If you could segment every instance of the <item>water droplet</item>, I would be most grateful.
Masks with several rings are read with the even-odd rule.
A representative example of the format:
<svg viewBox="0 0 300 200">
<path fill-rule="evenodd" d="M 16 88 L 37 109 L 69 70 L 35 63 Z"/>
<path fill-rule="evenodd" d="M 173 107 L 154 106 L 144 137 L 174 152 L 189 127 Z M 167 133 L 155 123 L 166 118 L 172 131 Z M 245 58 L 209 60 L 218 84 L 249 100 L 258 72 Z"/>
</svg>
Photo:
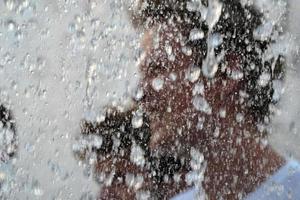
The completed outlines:
<svg viewBox="0 0 300 200">
<path fill-rule="evenodd" d="M 188 80 L 193 83 L 198 80 L 199 76 L 200 76 L 201 70 L 199 67 L 193 65 L 193 66 L 190 67 L 188 71 Z"/>
<path fill-rule="evenodd" d="M 202 71 L 204 76 L 208 78 L 213 78 L 215 75 L 218 69 L 218 63 L 206 63 L 204 62 L 202 66 Z"/>
<path fill-rule="evenodd" d="M 101 113 L 103 114 L 97 115 L 96 120 L 98 123 L 105 121 L 106 117 L 105 114 Z"/>
<path fill-rule="evenodd" d="M 136 195 L 136 199 L 141 200 L 147 200 L 151 199 L 151 192 L 150 191 L 146 191 L 141 190 L 137 191 Z"/>
<path fill-rule="evenodd" d="M 164 80 L 163 80 L 159 78 L 154 78 L 152 81 L 151 85 L 154 90 L 158 92 L 159 91 L 162 89 L 164 84 Z"/>
<path fill-rule="evenodd" d="M 230 78 L 234 80 L 238 80 L 242 79 L 244 75 L 242 71 L 238 70 L 231 70 L 229 77 Z"/>
<path fill-rule="evenodd" d="M 138 128 L 142 127 L 143 123 L 143 115 L 142 111 L 139 110 L 134 113 L 133 114 L 132 121 L 131 121 L 133 128 Z"/>
<path fill-rule="evenodd" d="M 193 91 L 193 96 L 201 94 L 203 97 L 204 93 L 204 84 L 200 82 L 200 83 L 195 84 L 192 93 Z"/>
<path fill-rule="evenodd" d="M 2 172 L 0 172 L 0 183 L 4 182 L 4 181 L 6 178 L 6 174 Z"/>
<path fill-rule="evenodd" d="M 8 20 L 6 23 L 7 30 L 10 31 L 14 31 L 16 28 L 16 23 L 12 20 Z"/>
<path fill-rule="evenodd" d="M 244 120 L 244 115 L 242 113 L 238 113 L 236 116 L 236 120 L 239 124 L 240 123 Z"/>
<path fill-rule="evenodd" d="M 172 81 L 176 81 L 177 77 L 177 74 L 175 72 L 171 72 L 169 76 L 170 80 Z"/>
<path fill-rule="evenodd" d="M 226 110 L 224 109 L 220 109 L 219 114 L 219 115 L 221 118 L 225 118 L 226 116 Z"/>
<path fill-rule="evenodd" d="M 272 98 L 275 102 L 279 100 L 284 92 L 284 87 L 282 81 L 278 80 L 273 80 L 273 86 L 274 92 Z M 1 65 L 0 67 L 1 69 Z"/>
<path fill-rule="evenodd" d="M 15 0 L 4 0 L 5 5 L 7 9 L 11 11 L 12 10 L 15 8 L 16 4 Z"/>
<path fill-rule="evenodd" d="M 38 57 L 36 61 L 38 70 L 42 70 L 46 65 L 46 60 L 42 57 Z"/>
<path fill-rule="evenodd" d="M 88 82 L 89 86 L 91 85 L 94 79 L 96 74 L 97 64 L 96 62 L 89 60 L 88 62 L 86 74 L 86 78 Z"/>
<path fill-rule="evenodd" d="M 198 117 L 197 128 L 196 126 L 197 130 L 202 130 L 204 126 L 205 118 L 201 118 L 203 117 L 199 118 Z"/>
<path fill-rule="evenodd" d="M 14 91 L 15 90 L 19 87 L 18 86 L 16 82 L 16 81 L 13 80 L 11 83 L 11 87 Z"/>
<path fill-rule="evenodd" d="M 220 134 L 220 128 L 218 127 L 216 127 L 213 133 L 214 138 L 218 138 Z"/>
<path fill-rule="evenodd" d="M 19 42 L 22 38 L 23 40 L 23 33 L 19 30 L 15 32 L 15 37 Z"/>
<path fill-rule="evenodd" d="M 83 43 L 84 43 L 86 39 L 86 36 L 84 31 L 82 30 L 76 32 L 76 36 L 82 44 Z"/>
<path fill-rule="evenodd" d="M 195 183 L 195 182 L 199 182 L 203 177 L 202 178 L 203 169 L 204 157 L 202 153 L 198 150 L 193 147 L 192 147 L 190 151 L 191 158 L 190 165 L 192 170 L 191 172 L 187 174 L 186 179 L 189 185 L 190 184 Z"/>
<path fill-rule="evenodd" d="M 168 56 L 171 56 L 172 55 L 172 51 L 173 51 L 171 46 L 168 44 L 165 45 L 165 50 Z"/>
<path fill-rule="evenodd" d="M 201 15 L 205 13 L 206 12 L 203 12 L 205 8 L 201 1 L 202 0 L 191 0 L 187 2 L 187 7 L 188 11 L 196 12 L 200 12 L 201 14 Z"/>
<path fill-rule="evenodd" d="M 133 163 L 139 166 L 143 167 L 145 163 L 145 159 L 144 156 L 145 154 L 142 148 L 138 145 L 134 143 L 131 148 L 130 159 Z"/>
<path fill-rule="evenodd" d="M 217 0 L 213 0 L 209 1 L 208 11 L 206 17 L 206 21 L 209 27 L 210 32 L 211 31 L 217 22 L 218 22 L 222 12 L 222 3 L 221 3 Z"/>
<path fill-rule="evenodd" d="M 135 98 L 136 101 L 138 101 L 142 99 L 144 95 L 144 93 L 143 89 L 139 87 L 136 91 L 135 94 L 134 98 Z"/>
<path fill-rule="evenodd" d="M 265 147 L 269 144 L 269 143 L 268 139 L 264 138 L 262 138 L 261 141 L 262 146 Z"/>
<path fill-rule="evenodd" d="M 76 30 L 78 30 L 78 25 L 74 23 L 70 23 L 68 27 L 69 32 L 71 33 L 75 33 Z"/>
<path fill-rule="evenodd" d="M 271 77 L 270 73 L 265 72 L 261 74 L 259 78 L 258 83 L 261 87 L 263 87 L 267 86 L 270 81 Z"/>
<path fill-rule="evenodd" d="M 204 37 L 204 32 L 201 30 L 197 29 L 193 29 L 190 31 L 189 40 L 193 41 L 197 40 L 205 38 Z"/>
<path fill-rule="evenodd" d="M 205 166 L 204 158 L 203 154 L 196 149 L 192 147 L 190 152 L 191 158 L 190 165 L 192 170 L 188 173 L 186 175 L 185 179 L 188 185 L 192 185 L 197 187 L 197 199 L 205 199 L 204 196 L 199 196 L 200 193 L 203 193 L 202 188 L 202 182 L 204 178 Z"/>
<path fill-rule="evenodd" d="M 141 188 L 143 184 L 144 180 L 143 176 L 139 175 L 136 175 L 136 176 L 133 174 L 127 173 L 125 177 L 125 180 L 126 184 L 129 188 L 133 188 L 135 191 Z"/>
<path fill-rule="evenodd" d="M 211 114 L 212 110 L 209 104 L 208 103 L 203 97 L 199 96 L 195 96 L 192 101 L 193 104 L 196 110 L 201 111 L 208 114 Z"/>
<path fill-rule="evenodd" d="M 75 15 L 75 17 L 74 18 L 77 23 L 81 23 L 82 21 L 82 17 L 79 15 Z"/>
<path fill-rule="evenodd" d="M 35 196 L 43 196 L 44 192 L 41 188 L 37 187 L 35 188 L 34 188 L 33 192 Z"/>
<path fill-rule="evenodd" d="M 190 47 L 184 46 L 182 47 L 182 51 L 185 55 L 190 56 L 192 55 L 192 49 Z"/>
<path fill-rule="evenodd" d="M 100 149 L 102 145 L 103 141 L 102 137 L 99 136 L 95 136 L 93 139 L 93 145 L 96 149 Z"/>
<path fill-rule="evenodd" d="M 223 39 L 222 35 L 218 33 L 213 33 L 215 34 L 211 35 L 209 43 L 210 43 L 211 47 L 215 48 L 222 44 L 223 40 Z"/>
<path fill-rule="evenodd" d="M 31 184 L 32 184 L 31 187 L 32 187 L 32 191 L 35 196 L 42 196 L 44 193 L 45 192 L 41 189 L 40 184 L 37 180 L 33 180 Z"/>
</svg>

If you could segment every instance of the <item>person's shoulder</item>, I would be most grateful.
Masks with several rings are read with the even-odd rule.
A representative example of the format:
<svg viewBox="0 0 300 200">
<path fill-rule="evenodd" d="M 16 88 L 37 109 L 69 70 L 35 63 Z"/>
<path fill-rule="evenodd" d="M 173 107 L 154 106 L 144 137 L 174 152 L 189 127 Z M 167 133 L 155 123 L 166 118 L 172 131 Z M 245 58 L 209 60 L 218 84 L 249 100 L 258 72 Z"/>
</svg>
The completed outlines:
<svg viewBox="0 0 300 200">
<path fill-rule="evenodd" d="M 176 197 L 171 198 L 171 200 L 187 200 L 198 199 L 197 196 L 199 193 L 196 188 L 191 188 L 186 191 L 175 196 Z"/>
<path fill-rule="evenodd" d="M 258 188 L 254 192 L 249 194 L 244 200 L 268 200 L 291 199 L 300 199 L 300 165 L 299 161 L 292 159 L 287 159 L 286 164 L 280 168 L 277 172 L 270 177 Z M 191 188 L 186 191 L 175 196 L 170 200 L 184 200 L 199 199 L 199 191 L 195 188 Z"/>
<path fill-rule="evenodd" d="M 300 199 L 300 165 L 299 161 L 292 159 L 287 159 L 287 161 L 285 165 L 281 167 L 278 171 L 265 181 L 257 190 L 250 194 L 244 199 L 248 200 L 260 200 L 293 199 Z"/>
</svg>

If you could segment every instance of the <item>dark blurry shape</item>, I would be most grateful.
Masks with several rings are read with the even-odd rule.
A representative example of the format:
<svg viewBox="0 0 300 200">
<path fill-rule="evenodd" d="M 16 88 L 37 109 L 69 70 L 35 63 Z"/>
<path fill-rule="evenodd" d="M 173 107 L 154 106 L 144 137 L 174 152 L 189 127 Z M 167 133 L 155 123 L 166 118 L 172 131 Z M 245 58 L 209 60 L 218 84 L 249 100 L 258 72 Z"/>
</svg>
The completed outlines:
<svg viewBox="0 0 300 200">
<path fill-rule="evenodd" d="M 0 133 L 1 138 L 0 145 L 1 143 L 0 150 L 1 155 L 0 159 L 3 163 L 7 161 L 15 155 L 17 150 L 17 139 L 15 121 L 13 117 L 12 112 L 3 105 L 0 105 Z"/>
<path fill-rule="evenodd" d="M 189 1 L 185 0 L 140 0 L 132 12 L 133 23 L 145 33 L 145 56 L 139 66 L 142 77 L 140 85 L 143 90 L 143 97 L 135 104 L 145 111 L 142 123 L 135 127 L 132 122 L 136 109 L 125 112 L 109 110 L 103 122 L 82 122 L 82 131 L 82 146 L 76 149 L 81 158 L 93 163 L 100 182 L 104 182 L 103 199 L 133 199 L 139 190 L 130 188 L 125 180 L 128 174 L 141 174 L 144 183 L 138 188 L 147 190 L 154 199 L 167 199 L 187 190 L 191 182 L 198 190 L 202 186 L 208 199 L 240 199 L 251 193 L 286 162 L 267 143 L 265 124 L 269 123 L 270 105 L 277 103 L 280 98 L 272 98 L 275 90 L 273 83 L 284 79 L 285 67 L 285 59 L 282 52 L 276 54 L 268 53 L 277 42 L 276 36 L 282 35 L 283 31 L 275 23 L 270 35 L 263 37 L 257 33 L 257 29 L 264 25 L 264 15 L 252 4 L 234 0 Z M 193 175 L 193 171 L 197 171 L 194 179 L 202 183 L 198 185 L 189 180 L 189 172 Z M 205 162 L 205 172 L 200 173 L 203 159 Z M 134 149 L 136 144 L 143 150 Z M 110 175 L 103 178 L 103 172 Z M 134 158 L 140 161 L 137 165 Z M 193 163 L 193 157 L 197 162 Z M 133 152 L 138 153 L 132 156 Z"/>
<path fill-rule="evenodd" d="M 247 93 L 247 98 L 245 105 L 256 121 L 265 123 L 270 113 L 269 105 L 277 103 L 272 97 L 274 92 L 273 83 L 274 80 L 283 80 L 285 72 L 285 68 L 286 62 L 284 56 L 280 55 L 279 56 L 266 59 L 262 56 L 267 50 L 272 43 L 276 43 L 273 38 L 272 33 L 269 37 L 262 39 L 257 38 L 254 33 L 259 26 L 263 25 L 265 19 L 262 13 L 257 10 L 254 5 L 250 3 L 242 5 L 240 0 L 219 0 L 222 4 L 222 12 L 220 18 L 212 30 L 211 34 L 220 34 L 222 37 L 222 44 L 215 48 L 215 54 L 219 56 L 223 50 L 227 56 L 234 55 L 239 55 L 238 63 L 243 74 L 242 82 Z M 193 59 L 196 61 L 195 65 L 201 68 L 204 59 L 207 55 L 207 41 L 209 30 L 209 25 L 206 21 L 202 19 L 201 5 L 207 7 L 210 1 L 204 0 L 195 1 L 183 0 L 138 0 L 136 9 L 131 11 L 131 16 L 134 26 L 146 31 L 159 24 L 163 24 L 169 26 L 172 24 L 176 24 L 183 36 L 184 43 L 194 51 Z M 191 31 L 199 29 L 203 32 L 204 36 L 192 41 L 189 37 Z M 270 74 L 270 78 L 264 86 L 259 85 L 259 78 L 266 73 Z M 284 31 L 275 25 L 274 26 L 279 35 Z M 224 61 L 219 64 L 219 72 L 225 63 Z"/>
<path fill-rule="evenodd" d="M 13 189 L 13 183 L 12 179 L 13 175 L 12 167 L 10 162 L 15 155 L 18 148 L 15 122 L 11 111 L 3 105 L 0 105 L 0 199 L 9 199 L 10 195 L 10 192 L 15 192 Z"/>
<path fill-rule="evenodd" d="M 103 122 L 93 122 L 83 121 L 81 127 L 83 136 L 92 135 L 97 135 L 102 137 L 102 144 L 100 148 L 96 150 L 98 155 L 102 157 L 101 155 L 109 154 L 113 153 L 118 154 L 122 151 L 127 152 L 128 148 L 130 148 L 133 142 L 134 141 L 143 148 L 145 152 L 149 153 L 148 144 L 150 137 L 150 131 L 148 118 L 144 114 L 144 122 L 140 128 L 132 128 L 132 116 L 134 111 L 132 110 L 123 113 L 116 110 L 109 110 Z M 120 139 L 120 145 L 115 149 L 113 149 L 113 138 Z"/>
<path fill-rule="evenodd" d="M 96 177 L 97 173 L 110 172 L 112 168 L 116 167 L 117 170 L 122 170 L 115 172 L 113 181 L 117 181 L 121 178 L 125 182 L 126 173 L 131 172 L 131 173 L 142 172 L 145 180 L 145 185 L 151 183 L 151 195 L 159 196 L 162 191 L 154 191 L 155 189 L 159 189 L 164 183 L 164 177 L 173 178 L 174 174 L 184 171 L 188 171 L 189 168 L 187 160 L 183 160 L 173 155 L 162 155 L 155 151 L 151 151 L 149 145 L 151 133 L 150 132 L 149 118 L 143 113 L 143 122 L 140 128 L 134 128 L 132 124 L 133 116 L 136 110 L 130 110 L 125 112 L 121 112 L 114 109 L 109 109 L 103 122 L 92 122 L 84 120 L 82 121 L 81 128 L 82 137 L 78 142 L 92 135 L 95 136 L 100 136 L 102 139 L 102 144 L 96 148 L 96 146 L 88 147 L 88 146 L 75 150 L 75 155 L 80 159 L 87 160 L 92 153 L 96 153 L 97 157 L 97 160 L 94 166 L 96 170 Z M 144 166 L 134 167 L 118 166 L 118 162 L 125 161 L 130 163 L 130 156 L 132 147 L 135 144 L 141 147 L 144 153 L 145 164 Z M 119 140 L 118 145 L 114 144 L 114 140 Z M 106 162 L 110 163 L 109 166 L 102 164 Z M 139 168 L 133 170 L 129 168 Z M 100 169 L 96 167 L 100 165 Z"/>
</svg>

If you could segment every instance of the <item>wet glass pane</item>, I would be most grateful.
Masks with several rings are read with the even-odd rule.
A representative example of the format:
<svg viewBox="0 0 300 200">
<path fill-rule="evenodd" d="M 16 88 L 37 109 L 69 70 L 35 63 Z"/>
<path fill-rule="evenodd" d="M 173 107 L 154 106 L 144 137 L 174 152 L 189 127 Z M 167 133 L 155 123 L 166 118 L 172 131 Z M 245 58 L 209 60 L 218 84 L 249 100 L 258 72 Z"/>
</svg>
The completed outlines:
<svg viewBox="0 0 300 200">
<path fill-rule="evenodd" d="M 300 151 L 299 122 L 300 104 L 298 46 L 300 31 L 298 20 L 300 7 L 296 0 L 72 0 L 0 0 L 0 200 L 49 199 L 53 200 L 132 199 L 170 199 L 174 200 L 207 199 L 247 199 L 300 199 Z"/>
</svg>

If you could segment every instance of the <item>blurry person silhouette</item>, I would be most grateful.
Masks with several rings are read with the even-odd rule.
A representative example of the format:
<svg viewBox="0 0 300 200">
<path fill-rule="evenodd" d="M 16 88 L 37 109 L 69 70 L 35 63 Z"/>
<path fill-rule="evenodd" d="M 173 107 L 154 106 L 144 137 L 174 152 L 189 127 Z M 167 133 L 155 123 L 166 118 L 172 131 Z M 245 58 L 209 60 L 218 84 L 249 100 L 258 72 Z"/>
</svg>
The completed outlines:
<svg viewBox="0 0 300 200">
<path fill-rule="evenodd" d="M 10 193 L 11 192 L 13 192 L 13 187 L 11 187 L 13 179 L 13 174 L 14 172 L 13 167 L 11 162 L 15 155 L 17 150 L 18 145 L 17 144 L 17 139 L 15 122 L 11 111 L 6 107 L 4 105 L 0 105 L 0 199 L 9 199 Z"/>
<path fill-rule="evenodd" d="M 284 79 L 286 63 L 285 55 L 280 53 L 272 54 L 272 46 L 283 33 L 278 24 L 271 24 L 270 33 L 265 30 L 269 24 L 264 16 L 251 1 L 227 0 L 142 0 L 136 2 L 130 11 L 134 27 L 143 33 L 142 46 L 144 50 L 139 66 L 141 78 L 132 108 L 124 112 L 110 107 L 104 120 L 98 122 L 82 121 L 82 138 L 79 142 L 81 148 L 76 148 L 76 155 L 93 163 L 96 180 L 103 184 L 99 199 L 245 199 L 300 199 L 300 175 L 298 162 L 284 158 L 274 151 L 268 143 L 268 128 L 274 108 L 280 97 L 280 87 Z"/>
</svg>

